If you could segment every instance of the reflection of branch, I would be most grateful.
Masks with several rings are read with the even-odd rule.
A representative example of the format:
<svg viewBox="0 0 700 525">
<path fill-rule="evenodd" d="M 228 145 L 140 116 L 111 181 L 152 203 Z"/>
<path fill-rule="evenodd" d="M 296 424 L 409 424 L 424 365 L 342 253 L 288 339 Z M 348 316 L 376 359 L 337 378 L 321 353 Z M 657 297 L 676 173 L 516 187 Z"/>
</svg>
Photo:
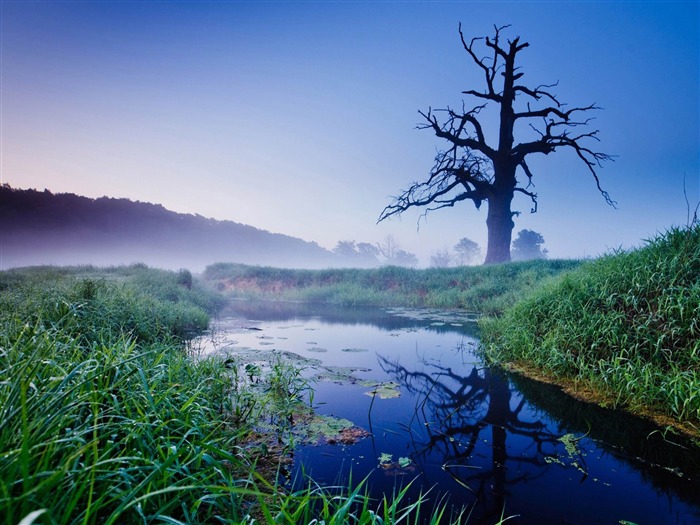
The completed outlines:
<svg viewBox="0 0 700 525">
<path fill-rule="evenodd" d="M 417 457 L 425 457 L 439 450 L 443 458 L 443 470 L 458 483 L 476 494 L 481 495 L 489 483 L 512 484 L 531 480 L 543 475 L 548 466 L 543 448 L 545 444 L 555 444 L 558 440 L 557 436 L 546 430 L 546 425 L 540 421 L 521 421 L 519 417 L 525 405 L 524 398 L 514 407 L 510 406 L 511 394 L 508 383 L 486 368 L 473 367 L 467 376 L 457 374 L 449 367 L 423 361 L 426 371 L 410 371 L 398 362 L 379 356 L 380 367 L 420 400 L 417 404 L 409 426 L 415 422 L 426 438 L 421 442 L 416 432 L 409 428 Z M 482 430 L 490 426 L 494 433 L 492 442 L 493 458 L 491 469 L 479 469 L 463 463 L 474 454 Z M 539 454 L 532 457 L 512 456 L 508 455 L 505 442 L 507 434 L 529 438 Z M 506 478 L 506 462 L 532 465 L 541 469 L 536 475 L 517 468 L 518 476 Z"/>
</svg>

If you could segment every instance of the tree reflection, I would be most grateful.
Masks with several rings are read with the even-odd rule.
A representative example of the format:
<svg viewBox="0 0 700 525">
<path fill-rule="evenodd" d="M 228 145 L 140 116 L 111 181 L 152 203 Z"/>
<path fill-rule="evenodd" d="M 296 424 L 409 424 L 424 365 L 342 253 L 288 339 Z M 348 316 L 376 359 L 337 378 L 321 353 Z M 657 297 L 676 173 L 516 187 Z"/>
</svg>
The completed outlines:
<svg viewBox="0 0 700 525">
<path fill-rule="evenodd" d="M 408 429 L 412 438 L 415 460 L 423 464 L 429 458 L 441 457 L 442 469 L 460 485 L 468 489 L 483 507 L 479 513 L 484 518 L 501 515 L 510 485 L 532 480 L 543 475 L 551 463 L 546 460 L 553 455 L 542 449 L 546 443 L 554 447 L 560 436 L 551 433 L 542 421 L 526 421 L 522 413 L 526 400 L 513 400 L 508 380 L 502 373 L 494 369 L 473 365 L 467 375 L 461 375 L 448 366 L 423 361 L 424 370 L 409 370 L 398 362 L 379 356 L 380 366 L 407 390 L 416 396 L 417 404 Z M 516 453 L 510 453 L 506 443 L 509 436 L 518 436 L 518 440 L 526 445 L 516 447 Z M 485 457 L 490 448 L 490 461 Z M 521 453 L 525 449 L 530 451 L 526 454 Z"/>
</svg>

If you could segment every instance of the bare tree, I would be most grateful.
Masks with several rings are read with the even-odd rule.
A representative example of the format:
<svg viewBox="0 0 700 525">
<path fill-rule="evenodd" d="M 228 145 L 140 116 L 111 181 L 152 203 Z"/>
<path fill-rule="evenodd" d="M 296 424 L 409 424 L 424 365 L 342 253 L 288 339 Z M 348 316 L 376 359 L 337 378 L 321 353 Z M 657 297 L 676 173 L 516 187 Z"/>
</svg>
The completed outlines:
<svg viewBox="0 0 700 525">
<path fill-rule="evenodd" d="M 400 246 L 392 234 L 387 234 L 381 243 L 377 243 L 377 247 L 379 251 L 382 255 L 387 261 L 391 261 L 399 250 Z"/>
<path fill-rule="evenodd" d="M 533 175 L 527 163 L 528 156 L 539 153 L 547 155 L 560 149 L 569 149 L 577 156 L 593 177 L 599 191 L 609 205 L 616 205 L 600 184 L 597 171 L 603 161 L 611 159 L 610 155 L 595 151 L 587 144 L 598 140 L 596 131 L 578 131 L 587 126 L 591 119 L 587 114 L 600 108 L 593 104 L 566 109 L 551 90 L 556 84 L 529 87 L 519 82 L 524 74 L 516 64 L 517 55 L 530 45 L 518 37 L 503 43 L 501 32 L 509 26 L 496 27 L 493 38 L 483 37 L 466 40 L 460 23 L 459 31 L 463 48 L 483 74 L 485 85 L 483 90 L 468 89 L 462 93 L 479 101 L 469 110 L 456 111 L 450 108 L 420 112 L 424 120 L 417 128 L 432 130 L 436 136 L 447 141 L 447 149 L 438 153 L 428 179 L 423 182 L 415 182 L 382 211 L 379 221 L 401 213 L 414 206 L 427 207 L 425 212 L 453 206 L 460 201 L 471 200 L 478 210 L 485 200 L 488 204 L 487 220 L 488 242 L 485 264 L 510 261 L 510 245 L 514 226 L 513 217 L 519 213 L 511 208 L 515 193 L 521 193 L 532 201 L 531 213 L 537 212 L 537 194 L 532 191 Z M 494 105 L 498 112 L 498 140 L 488 140 L 482 123 L 481 112 Z M 526 124 L 531 131 L 522 134 L 525 141 L 516 143 L 514 133 L 516 126 Z"/>
<path fill-rule="evenodd" d="M 453 257 L 448 247 L 443 248 L 445 249 L 438 250 L 431 255 L 430 259 L 432 267 L 443 268 L 449 267 L 452 261 L 453 261 Z"/>
</svg>

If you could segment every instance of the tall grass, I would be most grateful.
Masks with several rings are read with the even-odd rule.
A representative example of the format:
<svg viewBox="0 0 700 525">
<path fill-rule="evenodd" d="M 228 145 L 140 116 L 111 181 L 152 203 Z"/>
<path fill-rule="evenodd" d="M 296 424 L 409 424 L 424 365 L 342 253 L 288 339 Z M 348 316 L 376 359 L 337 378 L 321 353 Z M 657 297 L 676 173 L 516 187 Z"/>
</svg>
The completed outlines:
<svg viewBox="0 0 700 525">
<path fill-rule="evenodd" d="M 214 361 L 193 362 L 187 358 L 180 345 L 181 336 L 193 328 L 206 327 L 207 314 L 193 306 L 159 302 L 130 288 L 110 283 L 85 280 L 39 289 L 37 281 L 2 293 L 0 347 L 0 520 L 12 525 L 34 512 L 43 511 L 39 523 L 133 523 L 153 520 L 207 523 L 218 516 L 241 517 L 242 497 L 251 480 L 235 477 L 231 466 L 242 463 L 236 455 L 241 431 L 225 423 L 230 381 L 224 367 Z"/>
<path fill-rule="evenodd" d="M 700 225 L 687 228 L 675 228 L 650 240 L 642 249 L 611 254 L 586 264 L 537 290 L 498 319 L 481 321 L 481 333 L 488 357 L 498 362 L 514 362 L 536 367 L 556 377 L 583 382 L 612 395 L 614 406 L 626 406 L 634 410 L 652 409 L 669 415 L 679 421 L 700 422 Z"/>
<path fill-rule="evenodd" d="M 306 386 L 296 370 L 280 365 L 275 368 L 268 385 L 256 399 L 253 389 L 240 388 L 227 363 L 214 359 L 190 359 L 184 350 L 183 340 L 206 326 L 207 314 L 185 294 L 162 299 L 154 297 L 169 289 L 172 278 L 186 289 L 190 285 L 188 275 L 167 275 L 141 267 L 103 274 L 95 268 L 67 269 L 47 268 L 0 273 L 0 379 L 0 524 L 83 524 L 326 523 L 347 524 L 394 523 L 438 523 L 447 513 L 441 506 L 433 513 L 426 497 L 417 502 L 406 502 L 405 492 L 376 501 L 369 498 L 364 482 L 338 491 L 309 483 L 307 489 L 289 494 L 274 477 L 260 475 L 258 465 L 266 447 L 251 443 L 257 413 L 283 421 Z M 243 406 L 251 407 L 243 415 L 235 410 Z"/>
<path fill-rule="evenodd" d="M 350 305 L 450 307 L 489 314 L 498 314 L 545 278 L 579 266 L 581 261 L 559 260 L 538 260 L 510 264 L 478 267 L 436 268 L 419 270 L 389 266 L 375 269 L 294 270 L 221 263 L 207 267 L 202 278 L 230 297 L 278 299 L 311 302 L 321 302 Z"/>
</svg>

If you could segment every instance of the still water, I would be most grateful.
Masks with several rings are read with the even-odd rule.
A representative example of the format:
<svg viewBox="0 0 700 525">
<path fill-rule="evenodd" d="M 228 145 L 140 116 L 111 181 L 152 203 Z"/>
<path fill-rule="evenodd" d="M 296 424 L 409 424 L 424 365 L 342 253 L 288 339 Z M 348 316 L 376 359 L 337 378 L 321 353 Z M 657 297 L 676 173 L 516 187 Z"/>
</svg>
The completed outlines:
<svg viewBox="0 0 700 525">
<path fill-rule="evenodd" d="M 572 399 L 553 387 L 484 366 L 477 355 L 478 335 L 474 321 L 463 314 L 430 310 L 344 308 L 280 303 L 234 303 L 220 321 L 212 343 L 217 351 L 234 354 L 238 351 L 289 352 L 301 357 L 306 376 L 314 381 L 313 403 L 318 413 L 347 419 L 370 433 L 355 444 L 302 444 L 295 447 L 290 483 L 302 488 L 309 476 L 323 486 L 338 486 L 367 477 L 372 495 L 390 494 L 409 484 L 412 499 L 430 490 L 431 500 L 470 510 L 469 524 L 494 524 L 502 514 L 513 517 L 507 524 L 636 524 L 641 525 L 700 524 L 700 450 L 640 419 Z"/>
</svg>

